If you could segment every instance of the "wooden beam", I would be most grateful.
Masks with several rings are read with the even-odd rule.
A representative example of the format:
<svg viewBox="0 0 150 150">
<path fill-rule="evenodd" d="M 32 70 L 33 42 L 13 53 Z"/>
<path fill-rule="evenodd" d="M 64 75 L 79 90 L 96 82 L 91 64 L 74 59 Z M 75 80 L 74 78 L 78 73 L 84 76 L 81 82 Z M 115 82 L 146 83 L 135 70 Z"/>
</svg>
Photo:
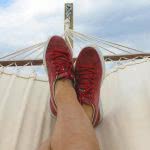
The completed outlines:
<svg viewBox="0 0 150 150">
<path fill-rule="evenodd" d="M 0 64 L 3 66 L 9 66 L 10 64 L 10 67 L 17 66 L 26 66 L 24 65 L 29 66 L 31 66 L 31 64 L 34 66 L 39 66 L 43 64 L 43 60 L 41 59 L 37 60 L 18 60 L 14 61 L 16 60 L 8 61 L 0 61 Z"/>
<path fill-rule="evenodd" d="M 41 59 L 37 60 L 18 60 L 14 61 L 16 60 L 12 61 L 0 61 L 0 64 L 3 66 L 10 66 L 8 65 L 13 66 L 22 66 L 26 65 L 27 66 L 31 66 L 31 64 L 34 66 L 38 66 L 43 65 L 43 60 Z M 118 60 L 122 61 L 128 59 L 135 59 L 133 58 L 138 59 L 143 59 L 143 57 L 149 56 L 150 58 L 150 53 L 145 53 L 147 54 L 141 54 L 125 55 L 116 55 L 108 56 L 104 56 L 105 61 L 107 62 L 112 60 L 113 61 L 120 61 Z M 76 59 L 77 58 L 74 58 L 74 62 Z"/>
<path fill-rule="evenodd" d="M 114 61 L 118 61 L 121 60 L 121 61 L 129 59 L 135 59 L 133 58 L 138 59 L 143 59 L 143 57 L 148 57 L 149 56 L 150 58 L 150 53 L 144 53 L 140 54 L 136 54 L 124 55 L 116 55 L 104 56 L 105 61 L 112 61 L 110 60 Z"/>
</svg>

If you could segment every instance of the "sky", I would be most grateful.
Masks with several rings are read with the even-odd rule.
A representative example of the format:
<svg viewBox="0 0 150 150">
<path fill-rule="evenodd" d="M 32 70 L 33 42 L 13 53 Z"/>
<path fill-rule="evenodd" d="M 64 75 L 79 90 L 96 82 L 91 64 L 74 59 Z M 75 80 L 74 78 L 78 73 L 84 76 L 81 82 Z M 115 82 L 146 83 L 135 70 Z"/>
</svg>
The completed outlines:
<svg viewBox="0 0 150 150">
<path fill-rule="evenodd" d="M 147 52 L 150 52 L 149 46 L 150 44 L 150 0 L 91 0 L 74 0 L 74 30 L 83 33 L 88 34 L 99 37 L 103 37 L 105 39 L 120 43 L 136 48 L 141 49 Z M 64 28 L 64 0 L 0 0 L 0 52 L 5 52 L 15 50 L 26 47 L 39 42 L 47 40 L 48 37 L 56 34 L 60 35 L 63 34 Z"/>
</svg>

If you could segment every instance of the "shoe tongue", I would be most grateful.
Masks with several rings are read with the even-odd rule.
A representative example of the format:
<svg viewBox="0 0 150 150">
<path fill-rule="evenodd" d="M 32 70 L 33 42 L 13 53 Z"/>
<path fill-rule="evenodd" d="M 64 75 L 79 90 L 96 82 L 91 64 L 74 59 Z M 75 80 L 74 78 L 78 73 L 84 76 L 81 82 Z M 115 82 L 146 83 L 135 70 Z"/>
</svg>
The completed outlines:
<svg viewBox="0 0 150 150">
<path fill-rule="evenodd" d="M 66 72 L 59 74 L 57 78 L 59 80 L 60 79 L 64 79 L 62 78 L 73 80 L 73 78 L 74 78 L 72 74 L 67 72 Z"/>
</svg>

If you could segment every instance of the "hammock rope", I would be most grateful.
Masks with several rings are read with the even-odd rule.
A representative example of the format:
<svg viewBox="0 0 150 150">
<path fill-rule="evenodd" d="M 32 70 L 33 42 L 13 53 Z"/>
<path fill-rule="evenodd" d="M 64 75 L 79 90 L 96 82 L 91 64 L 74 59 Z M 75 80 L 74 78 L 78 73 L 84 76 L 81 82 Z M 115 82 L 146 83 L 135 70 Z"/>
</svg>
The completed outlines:
<svg viewBox="0 0 150 150">
<path fill-rule="evenodd" d="M 69 47 L 72 49 L 77 51 L 77 48 L 79 48 L 79 51 L 83 48 L 88 45 L 94 46 L 99 48 L 102 52 L 105 57 L 105 61 L 109 61 L 109 63 L 113 63 L 114 65 L 112 66 L 120 66 L 126 64 L 124 63 L 132 62 L 136 62 L 134 61 L 138 58 L 143 58 L 145 59 L 150 58 L 150 57 L 144 57 L 144 55 L 142 56 L 141 54 L 147 54 L 143 51 L 116 43 L 105 40 L 102 38 L 98 38 L 93 36 L 80 33 L 75 31 L 68 28 L 69 29 L 66 29 L 62 36 L 66 41 Z M 0 64 L 1 69 L 5 67 L 8 68 L 13 66 L 13 68 L 17 69 L 17 72 L 19 72 L 23 69 L 29 67 L 34 75 L 36 76 L 37 75 L 36 68 L 38 68 L 33 65 L 35 60 L 39 61 L 40 59 L 40 63 L 39 65 L 42 69 L 44 68 L 43 65 L 45 64 L 41 63 L 41 61 L 43 58 L 44 47 L 46 46 L 47 42 L 48 41 L 44 41 L 29 47 L 19 50 L 15 51 L 1 57 L 0 56 L 0 61 L 9 61 L 10 64 L 6 66 L 2 66 L 4 65 Z M 130 54 L 134 55 L 135 54 L 140 54 L 135 56 L 137 57 L 127 58 L 124 56 L 130 55 Z M 20 60 L 24 61 L 23 66 L 20 66 L 20 64 L 16 61 Z M 115 56 L 119 56 L 119 59 L 117 59 L 117 62 L 114 58 Z M 107 52 L 108 55 L 109 53 L 109 56 L 105 56 Z M 18 63 L 18 67 L 17 64 L 17 62 Z"/>
<path fill-rule="evenodd" d="M 67 37 L 68 35 L 73 41 L 75 37 L 77 39 L 78 39 L 82 41 L 85 41 L 90 42 L 94 45 L 101 48 L 106 51 L 111 53 L 112 54 L 116 55 L 116 53 L 111 51 L 112 50 L 108 50 L 107 48 L 102 47 L 102 46 L 97 44 L 97 43 L 92 42 L 89 40 L 85 38 L 84 40 L 82 37 L 78 36 L 73 36 L 72 34 L 68 33 L 67 33 Z"/>
<path fill-rule="evenodd" d="M 75 34 L 81 35 L 87 38 L 87 37 L 91 39 L 91 40 L 95 40 L 99 42 L 103 42 L 104 44 L 108 44 L 108 46 L 113 46 L 111 45 L 116 46 L 116 48 L 120 47 L 128 49 L 139 53 L 145 53 L 141 50 L 140 50 L 126 46 L 125 46 L 121 44 L 116 43 L 108 41 L 109 40 L 104 40 L 103 38 L 99 38 L 92 36 L 84 34 L 74 31 L 70 29 L 69 31 L 73 33 L 73 34 L 77 33 Z M 120 50 L 122 50 L 121 48 Z"/>
<path fill-rule="evenodd" d="M 44 46 L 45 42 L 42 42 L 35 45 L 31 46 L 30 47 L 19 50 L 16 51 L 2 57 L 0 57 L 0 60 L 8 58 L 7 59 L 8 61 L 10 56 L 12 58 L 15 57 L 17 55 L 18 56 L 30 51 L 32 51 L 32 50 L 37 48 L 41 46 Z"/>
</svg>

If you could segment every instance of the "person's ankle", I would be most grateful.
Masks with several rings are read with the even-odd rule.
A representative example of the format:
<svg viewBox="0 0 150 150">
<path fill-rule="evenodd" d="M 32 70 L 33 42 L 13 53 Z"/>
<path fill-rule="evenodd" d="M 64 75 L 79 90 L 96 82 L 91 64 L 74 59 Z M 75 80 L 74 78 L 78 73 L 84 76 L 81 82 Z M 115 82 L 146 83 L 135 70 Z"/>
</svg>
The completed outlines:
<svg viewBox="0 0 150 150">
<path fill-rule="evenodd" d="M 68 90 L 71 88 L 73 88 L 73 84 L 71 80 L 67 79 L 61 79 L 57 81 L 56 80 L 55 88 L 55 92 L 54 90 L 55 94 L 55 98 L 56 100 L 61 98 L 59 97 L 61 97 L 66 94 L 67 94 Z"/>
<path fill-rule="evenodd" d="M 67 87 L 72 87 L 73 85 L 72 86 L 72 81 L 68 79 L 59 79 L 61 80 L 57 80 L 55 86 L 55 92 L 58 90 L 62 89 L 64 87 L 69 86 Z"/>
</svg>

